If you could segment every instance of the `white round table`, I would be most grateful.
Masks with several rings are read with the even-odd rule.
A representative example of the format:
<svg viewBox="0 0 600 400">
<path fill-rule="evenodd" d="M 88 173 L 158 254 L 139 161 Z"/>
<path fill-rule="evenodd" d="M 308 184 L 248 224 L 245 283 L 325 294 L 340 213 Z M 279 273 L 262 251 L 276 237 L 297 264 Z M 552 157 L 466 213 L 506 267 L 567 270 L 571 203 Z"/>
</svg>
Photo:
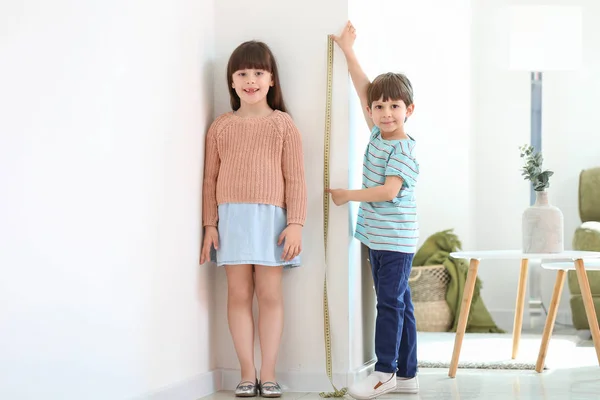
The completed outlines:
<svg viewBox="0 0 600 400">
<path fill-rule="evenodd" d="M 563 287 L 567 271 L 572 270 L 576 270 L 587 318 L 598 359 L 600 364 L 600 332 L 599 327 L 588 278 L 587 277 L 587 271 L 600 270 L 600 260 L 596 259 L 584 261 L 576 259 L 575 261 L 556 261 L 542 262 L 541 266 L 545 269 L 558 271 L 542 338 L 542 342 L 536 365 L 536 371 L 540 372 L 543 368 L 548 346 L 553 330 L 557 314 Z"/>
<path fill-rule="evenodd" d="M 600 260 L 600 252 L 580 251 L 564 251 L 560 253 L 525 253 L 520 250 L 485 250 L 483 251 L 463 251 L 450 253 L 450 257 L 470 260 L 467 278 L 463 293 L 453 353 L 449 372 L 449 376 L 453 378 L 456 376 L 461 348 L 465 333 L 480 260 L 490 259 L 521 260 L 520 276 L 518 285 L 513 332 L 513 341 L 512 358 L 516 359 L 521 332 L 526 288 L 527 274 L 529 260 L 541 260 L 544 267 L 550 269 L 548 265 L 554 265 L 558 271 L 553 298 L 547 319 L 537 364 L 536 371 L 541 372 L 543 368 L 548 345 L 555 320 L 559 301 L 555 301 L 555 296 L 559 298 L 567 269 L 576 269 L 581 289 L 587 316 L 598 359 L 600 364 L 600 333 L 584 263 L 594 259 Z M 553 259 L 554 263 L 545 261 Z"/>
<path fill-rule="evenodd" d="M 566 271 L 571 270 L 576 270 L 575 262 L 571 261 L 566 262 L 562 261 L 551 261 L 549 262 L 542 262 L 541 266 L 545 269 L 552 270 L 562 270 Z M 596 259 L 586 261 L 584 266 L 586 271 L 600 271 L 600 260 Z"/>
</svg>

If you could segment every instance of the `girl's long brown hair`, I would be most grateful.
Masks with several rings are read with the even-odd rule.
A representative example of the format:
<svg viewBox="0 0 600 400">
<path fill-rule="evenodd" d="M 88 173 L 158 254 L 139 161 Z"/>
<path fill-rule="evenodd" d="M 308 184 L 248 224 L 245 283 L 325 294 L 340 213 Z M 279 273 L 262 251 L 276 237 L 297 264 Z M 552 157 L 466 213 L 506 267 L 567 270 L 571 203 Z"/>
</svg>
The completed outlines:
<svg viewBox="0 0 600 400">
<path fill-rule="evenodd" d="M 227 79 L 230 96 L 231 107 L 235 111 L 239 109 L 241 104 L 240 99 L 233 87 L 232 89 L 233 80 L 232 76 L 237 71 L 245 69 L 258 69 L 267 71 L 271 73 L 274 86 L 270 88 L 267 94 L 267 102 L 270 108 L 274 110 L 279 110 L 283 112 L 287 112 L 283 98 L 278 72 L 277 64 L 274 56 L 269 48 L 265 43 L 256 41 L 247 41 L 238 46 L 231 55 L 227 67 Z"/>
</svg>

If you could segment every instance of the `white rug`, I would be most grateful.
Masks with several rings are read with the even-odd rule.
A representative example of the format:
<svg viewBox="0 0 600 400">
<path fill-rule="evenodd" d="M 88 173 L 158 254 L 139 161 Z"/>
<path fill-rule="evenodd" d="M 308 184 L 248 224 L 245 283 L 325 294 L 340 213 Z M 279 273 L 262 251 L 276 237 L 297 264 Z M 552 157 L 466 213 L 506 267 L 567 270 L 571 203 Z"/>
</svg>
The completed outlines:
<svg viewBox="0 0 600 400">
<path fill-rule="evenodd" d="M 467 333 L 463 341 L 459 361 L 459 368 L 482 369 L 505 369 L 534 370 L 541 342 L 541 335 L 523 334 L 520 340 L 518 356 L 515 360 L 511 360 L 512 348 L 512 334 L 473 334 Z M 575 336 L 557 336 L 551 338 L 546 359 L 546 369 L 553 369 L 574 368 L 588 366 L 599 366 L 595 351 L 591 340 L 581 340 Z M 455 333 L 440 333 L 418 332 L 418 359 L 420 368 L 449 368 L 453 350 Z"/>
</svg>

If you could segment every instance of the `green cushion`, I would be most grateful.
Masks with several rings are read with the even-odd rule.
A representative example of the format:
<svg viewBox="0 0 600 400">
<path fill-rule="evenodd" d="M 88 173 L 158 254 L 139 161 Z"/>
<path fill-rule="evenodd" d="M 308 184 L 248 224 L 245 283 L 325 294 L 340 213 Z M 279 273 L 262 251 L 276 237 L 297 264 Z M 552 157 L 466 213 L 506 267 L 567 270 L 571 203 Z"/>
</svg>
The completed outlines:
<svg viewBox="0 0 600 400">
<path fill-rule="evenodd" d="M 573 247 L 575 250 L 590 251 L 600 251 L 600 222 L 593 222 L 591 221 L 583 223 L 580 227 L 576 229 L 575 234 L 573 240 Z"/>
<path fill-rule="evenodd" d="M 572 320 L 575 330 L 585 330 L 589 329 L 589 325 L 587 319 L 583 302 L 581 295 L 572 295 L 570 299 L 570 304 L 572 312 Z M 600 317 L 599 313 L 600 309 L 600 297 L 593 297 L 594 306 L 596 311 L 596 315 L 600 322 Z"/>
<path fill-rule="evenodd" d="M 579 212 L 581 220 L 584 223 L 576 230 L 572 244 L 574 250 L 589 251 L 600 251 L 600 216 L 600 167 L 597 167 L 581 171 L 579 178 L 579 191 L 578 195 L 579 203 Z M 571 306 L 573 323 L 576 329 L 589 329 L 577 276 L 575 271 L 568 271 L 568 283 L 571 294 L 570 302 Z M 596 310 L 596 314 L 600 321 L 600 271 L 589 271 L 587 274 Z"/>
<path fill-rule="evenodd" d="M 573 249 L 583 251 L 600 251 L 600 222 L 585 222 L 576 230 L 573 241 Z M 587 273 L 591 289 L 593 295 L 600 296 L 600 271 L 591 271 Z M 568 283 L 571 294 L 579 294 L 581 293 L 575 271 L 569 271 L 568 276 Z"/>
<path fill-rule="evenodd" d="M 584 170 L 580 173 L 579 182 L 579 209 L 580 217 L 582 222 L 593 221 L 600 221 L 600 167 Z"/>
</svg>

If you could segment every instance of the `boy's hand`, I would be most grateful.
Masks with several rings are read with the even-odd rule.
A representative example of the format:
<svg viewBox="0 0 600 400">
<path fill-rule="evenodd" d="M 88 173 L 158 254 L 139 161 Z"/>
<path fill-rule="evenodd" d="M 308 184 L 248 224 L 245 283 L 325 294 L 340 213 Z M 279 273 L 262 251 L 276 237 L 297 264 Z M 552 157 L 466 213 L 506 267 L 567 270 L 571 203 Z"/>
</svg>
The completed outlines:
<svg viewBox="0 0 600 400">
<path fill-rule="evenodd" d="M 216 227 L 212 226 L 206 226 L 205 230 L 203 247 L 201 251 L 200 264 L 204 264 L 205 262 L 210 260 L 210 256 L 211 246 L 215 245 L 214 246 L 217 250 L 219 247 L 218 231 Z"/>
<path fill-rule="evenodd" d="M 328 189 L 326 193 L 330 193 L 333 201 L 335 205 L 339 206 L 348 203 L 349 200 L 348 195 L 348 190 L 342 189 Z"/>
<path fill-rule="evenodd" d="M 279 237 L 277 244 L 280 245 L 285 242 L 285 245 L 282 254 L 282 261 L 289 261 L 300 254 L 302 250 L 301 241 L 302 243 L 302 226 L 298 224 L 289 224 L 284 230 Z"/>
<path fill-rule="evenodd" d="M 349 20 L 347 24 L 344 28 L 339 36 L 331 35 L 332 38 L 338 45 L 342 51 L 346 52 L 352 49 L 352 47 L 356 38 L 356 31 L 351 22 Z"/>
</svg>

